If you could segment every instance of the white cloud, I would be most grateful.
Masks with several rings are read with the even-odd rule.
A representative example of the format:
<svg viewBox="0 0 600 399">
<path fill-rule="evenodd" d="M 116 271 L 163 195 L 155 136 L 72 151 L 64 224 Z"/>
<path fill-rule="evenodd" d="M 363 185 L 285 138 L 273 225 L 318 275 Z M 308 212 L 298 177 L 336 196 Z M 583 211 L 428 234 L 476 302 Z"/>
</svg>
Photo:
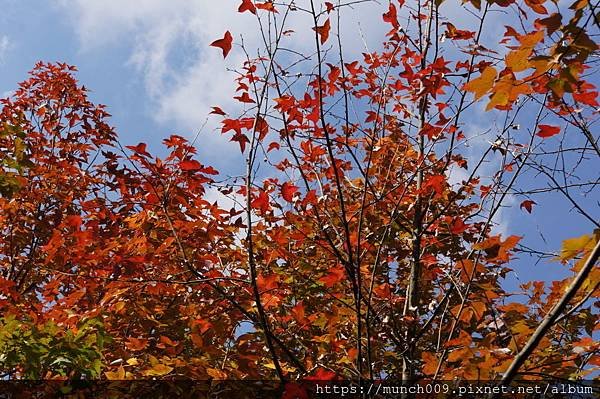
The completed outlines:
<svg viewBox="0 0 600 399">
<path fill-rule="evenodd" d="M 70 16 L 83 52 L 117 44 L 130 46 L 130 57 L 128 62 L 143 74 L 147 91 L 156 103 L 157 109 L 156 117 L 162 122 L 174 122 L 181 128 L 194 130 L 202 124 L 212 105 L 226 105 L 230 103 L 235 88 L 233 80 L 235 75 L 227 71 L 225 67 L 238 67 L 244 60 L 244 53 L 236 46 L 225 62 L 218 49 L 210 48 L 209 44 L 229 29 L 234 36 L 234 43 L 239 45 L 242 35 L 248 51 L 259 48 L 262 40 L 256 18 L 249 13 L 237 13 L 238 0 L 227 0 L 216 2 L 201 0 L 174 0 L 167 2 L 159 0 L 142 0 L 134 2 L 124 2 L 120 0 L 57 0 Z M 380 21 L 382 8 L 373 4 L 362 6 L 345 7 L 343 11 L 342 38 L 353 45 L 347 47 L 352 56 L 360 55 L 371 40 L 371 46 L 379 42 L 388 27 L 374 21 Z M 309 51 L 314 45 L 313 33 L 310 29 L 311 20 L 305 12 L 297 11 L 291 13 L 287 25 L 296 32 L 284 45 L 302 51 Z M 300 7 L 307 7 L 306 0 L 297 2 Z M 358 27 L 360 20 L 363 32 Z"/>
<path fill-rule="evenodd" d="M 159 121 L 179 129 L 191 137 L 206 120 L 211 106 L 218 105 L 229 111 L 238 106 L 232 99 L 235 88 L 234 75 L 225 68 L 239 68 L 245 57 L 239 46 L 242 37 L 247 50 L 254 56 L 256 49 L 261 47 L 262 40 L 256 18 L 249 13 L 239 14 L 236 9 L 241 0 L 225 0 L 218 2 L 202 0 L 140 0 L 133 2 L 118 0 L 57 0 L 71 18 L 83 52 L 90 52 L 102 47 L 123 46 L 129 50 L 128 64 L 138 70 L 145 83 L 145 88 L 153 104 L 154 117 Z M 358 4 L 342 9 L 341 35 L 343 42 L 346 62 L 362 58 L 361 52 L 381 50 L 379 46 L 390 26 L 382 22 L 381 15 L 387 8 L 387 2 Z M 311 29 L 311 17 L 302 11 L 291 12 L 286 25 L 296 33 L 282 41 L 282 46 L 307 54 L 314 48 L 314 34 Z M 217 118 L 210 118 L 205 133 L 198 139 L 199 147 L 210 148 L 215 158 L 226 160 L 237 156 L 235 144 L 226 143 L 230 137 L 212 133 Z M 484 134 L 490 127 L 476 126 L 470 117 L 464 131 L 469 139 L 469 148 L 463 148 L 471 166 L 475 163 L 474 157 L 482 153 L 489 144 L 490 134 Z M 441 11 L 462 29 L 474 28 L 478 22 L 456 1 L 447 0 Z M 231 30 L 236 46 L 224 61 L 219 50 L 208 46 L 226 31 Z M 331 37 L 325 47 L 337 44 L 334 35 L 337 31 L 336 14 L 331 14 L 332 26 Z M 484 38 L 497 38 L 501 27 L 488 24 Z M 462 170 L 456 169 L 449 175 L 452 182 L 462 181 L 467 176 Z M 497 163 L 484 166 L 483 175 L 496 170 Z M 498 214 L 501 230 L 505 230 L 509 221 Z M 297 0 L 298 8 L 309 8 L 308 0 Z M 402 23 L 408 10 L 404 7 L 400 11 Z M 328 55 L 337 62 L 337 48 Z M 474 120 L 483 111 L 475 109 Z M 211 193 L 215 199 L 224 200 L 215 193 Z"/>
<path fill-rule="evenodd" d="M 12 46 L 11 41 L 10 41 L 8 36 L 4 35 L 0 36 L 0 64 L 4 64 L 6 55 L 11 48 Z"/>
<path fill-rule="evenodd" d="M 210 106 L 220 106 L 227 111 L 237 112 L 241 104 L 231 98 L 235 95 L 235 74 L 227 69 L 239 68 L 246 57 L 240 46 L 242 40 L 251 57 L 255 57 L 257 49 L 262 47 L 262 39 L 256 17 L 249 13 L 237 13 L 240 0 L 225 0 L 218 2 L 202 0 L 140 0 L 133 2 L 118 0 L 55 0 L 68 16 L 80 43 L 80 49 L 84 53 L 118 46 L 127 50 L 129 55 L 125 63 L 135 69 L 143 79 L 153 117 L 159 122 L 189 138 L 194 136 L 199 128 L 209 121 L 197 142 L 201 156 L 221 170 L 231 168 L 239 154 L 234 150 L 238 145 L 228 142 L 230 136 L 216 133 L 218 117 L 209 117 Z M 345 61 L 356 58 L 369 47 L 375 49 L 389 27 L 381 23 L 382 6 L 373 3 L 342 8 L 341 35 L 346 46 Z M 312 22 L 310 15 L 300 11 L 290 12 L 286 25 L 296 33 L 283 41 L 282 46 L 308 54 L 314 51 L 314 32 L 310 29 Z M 224 61 L 220 50 L 208 46 L 212 41 L 222 36 L 227 29 L 234 35 L 234 48 Z M 295 2 L 301 8 L 308 8 L 308 0 L 300 0 Z M 336 18 L 332 17 L 332 34 L 337 31 Z M 338 53 L 335 48 L 330 55 L 337 61 Z M 337 42 L 330 39 L 327 45 L 333 45 Z"/>
</svg>

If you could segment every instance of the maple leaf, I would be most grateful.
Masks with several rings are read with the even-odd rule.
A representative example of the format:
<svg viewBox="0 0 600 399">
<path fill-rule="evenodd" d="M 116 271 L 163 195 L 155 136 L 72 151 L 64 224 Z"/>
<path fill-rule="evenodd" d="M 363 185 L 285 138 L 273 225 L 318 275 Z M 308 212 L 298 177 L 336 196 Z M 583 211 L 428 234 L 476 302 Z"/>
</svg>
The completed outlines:
<svg viewBox="0 0 600 399">
<path fill-rule="evenodd" d="M 260 133 L 259 134 L 258 138 L 261 142 L 264 139 L 267 134 L 269 130 L 269 125 L 266 120 L 262 117 L 261 116 L 257 116 L 254 128 L 256 132 Z"/>
<path fill-rule="evenodd" d="M 560 132 L 560 128 L 555 126 L 540 124 L 538 127 L 539 129 L 536 135 L 543 138 L 547 138 L 555 135 L 559 133 Z"/>
<path fill-rule="evenodd" d="M 550 35 L 559 29 L 561 25 L 562 21 L 562 15 L 558 13 L 554 13 L 546 18 L 541 19 L 537 19 L 533 22 L 536 29 L 541 30 L 543 26 L 547 30 L 547 34 Z"/>
<path fill-rule="evenodd" d="M 524 48 L 526 49 L 514 50 L 510 52 L 506 55 L 506 66 L 510 68 L 514 72 L 519 72 L 528 69 L 531 65 L 528 59 L 533 49 L 529 48 Z"/>
<path fill-rule="evenodd" d="M 151 157 L 151 154 L 146 151 L 147 145 L 144 143 L 140 143 L 136 146 L 127 146 L 125 147 L 133 151 L 137 154 L 142 155 L 146 157 Z"/>
<path fill-rule="evenodd" d="M 589 92 L 576 93 L 572 93 L 573 99 L 578 102 L 581 103 L 588 105 L 592 107 L 598 107 L 599 105 L 598 101 L 597 100 L 598 96 L 598 92 L 596 91 L 587 91 Z"/>
<path fill-rule="evenodd" d="M 475 94 L 475 100 L 477 100 L 487 93 L 491 89 L 493 85 L 497 75 L 497 70 L 493 67 L 489 66 L 486 67 L 478 78 L 472 80 L 464 85 L 464 90 L 472 92 Z"/>
<path fill-rule="evenodd" d="M 223 54 L 223 58 L 226 58 L 232 47 L 232 42 L 233 38 L 230 32 L 226 31 L 223 38 L 222 39 L 218 39 L 214 41 L 210 44 L 210 46 L 219 48 L 222 50 Z"/>
<path fill-rule="evenodd" d="M 456 218 L 452 224 L 450 230 L 451 234 L 457 235 L 461 234 L 465 231 L 467 230 L 468 226 L 461 218 Z"/>
<path fill-rule="evenodd" d="M 241 96 L 236 96 L 233 98 L 243 103 L 255 103 L 255 101 L 249 96 L 248 92 L 243 92 Z"/>
<path fill-rule="evenodd" d="M 389 6 L 389 7 L 387 12 L 383 14 L 383 21 L 391 24 L 396 29 L 400 27 L 397 17 L 397 10 L 395 5 L 391 2 L 390 1 Z"/>
<path fill-rule="evenodd" d="M 151 368 L 145 371 L 144 372 L 143 374 L 147 376 L 163 376 L 170 373 L 174 368 L 170 366 L 164 364 L 158 363 Z"/>
<path fill-rule="evenodd" d="M 248 11 L 252 13 L 252 14 L 256 14 L 256 8 L 253 3 L 252 0 L 242 0 L 242 2 L 238 8 L 238 12 L 242 13 L 246 11 Z"/>
<path fill-rule="evenodd" d="M 323 44 L 328 40 L 330 29 L 331 28 L 330 23 L 330 19 L 328 18 L 323 25 L 315 27 L 312 27 L 313 31 L 316 31 L 320 38 L 320 43 Z"/>
<path fill-rule="evenodd" d="M 443 24 L 446 25 L 447 31 L 446 29 L 445 35 L 447 38 L 455 40 L 467 40 L 471 39 L 475 36 L 475 32 L 472 31 L 462 30 L 457 29 L 452 23 L 447 22 Z"/>
<path fill-rule="evenodd" d="M 148 341 L 145 339 L 139 339 L 137 338 L 129 337 L 127 342 L 125 345 L 127 348 L 133 351 L 140 351 L 144 349 L 148 346 Z"/>
<path fill-rule="evenodd" d="M 444 192 L 444 186 L 446 179 L 444 175 L 432 175 L 427 178 L 423 185 L 423 189 L 431 188 L 433 189 L 437 196 Z"/>
<path fill-rule="evenodd" d="M 264 213 L 271 209 L 271 208 L 268 195 L 264 190 L 260 190 L 259 194 L 251 203 L 251 207 L 257 209 L 259 209 Z"/>
<path fill-rule="evenodd" d="M 329 13 L 334 10 L 335 6 L 330 2 L 325 2 L 326 9 L 327 13 Z"/>
<path fill-rule="evenodd" d="M 588 247 L 595 245 L 595 240 L 594 236 L 590 235 L 582 235 L 582 236 L 565 240 L 563 240 L 562 244 L 562 248 L 559 257 L 560 260 L 564 262 L 573 258 L 583 251 Z"/>
<path fill-rule="evenodd" d="M 266 11 L 270 12 L 277 13 L 277 11 L 272 1 L 268 1 L 266 2 L 260 3 L 256 3 L 255 5 L 257 9 L 265 10 Z"/>
<path fill-rule="evenodd" d="M 179 163 L 179 165 L 180 169 L 184 171 L 196 171 L 201 170 L 202 166 L 198 161 L 194 160 L 186 160 Z"/>
<path fill-rule="evenodd" d="M 532 210 L 532 206 L 535 204 L 537 204 L 535 201 L 531 200 L 525 200 L 520 204 L 520 208 L 523 209 L 525 209 L 527 212 L 531 214 Z"/>
<path fill-rule="evenodd" d="M 327 381 L 334 380 L 336 377 L 336 373 L 329 370 L 323 368 L 319 368 L 312 376 L 306 377 L 306 380 L 313 381 Z"/>
<path fill-rule="evenodd" d="M 219 107 L 215 106 L 212 107 L 212 111 L 209 113 L 212 114 L 223 115 L 223 116 L 227 114 Z"/>
<path fill-rule="evenodd" d="M 277 149 L 277 150 L 281 148 L 280 144 L 277 142 L 271 142 L 268 146 L 267 153 L 275 149 Z"/>
<path fill-rule="evenodd" d="M 289 182 L 285 182 L 282 186 L 281 189 L 281 193 L 283 198 L 288 202 L 292 202 L 295 193 L 298 191 L 298 187 Z"/>
<path fill-rule="evenodd" d="M 323 283 L 327 287 L 329 288 L 333 286 L 344 279 L 345 273 L 342 267 L 337 266 L 330 269 L 327 275 L 321 277 L 318 281 Z"/>
</svg>

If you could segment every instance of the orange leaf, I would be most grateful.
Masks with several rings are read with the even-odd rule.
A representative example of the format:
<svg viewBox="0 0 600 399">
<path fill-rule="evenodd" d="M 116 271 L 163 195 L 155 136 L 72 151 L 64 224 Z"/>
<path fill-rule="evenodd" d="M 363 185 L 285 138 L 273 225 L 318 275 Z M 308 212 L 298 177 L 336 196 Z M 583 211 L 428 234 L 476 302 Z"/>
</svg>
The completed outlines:
<svg viewBox="0 0 600 399">
<path fill-rule="evenodd" d="M 221 39 L 216 40 L 211 43 L 210 46 L 215 47 L 221 48 L 223 53 L 223 57 L 226 58 L 232 47 L 232 42 L 233 38 L 230 32 L 226 31 L 223 38 Z"/>
<path fill-rule="evenodd" d="M 253 3 L 252 0 L 242 0 L 242 4 L 239 6 L 238 11 L 238 12 L 242 13 L 246 11 L 248 11 L 254 14 L 256 14 L 256 8 Z"/>
<path fill-rule="evenodd" d="M 518 50 L 514 50 L 510 52 L 506 55 L 506 65 L 514 72 L 519 72 L 527 69 L 531 66 L 528 58 L 532 51 L 531 47 Z"/>
<path fill-rule="evenodd" d="M 330 29 L 330 21 L 328 18 L 325 23 L 321 26 L 317 26 L 316 28 L 312 28 L 314 32 L 315 30 L 320 37 L 320 43 L 323 44 L 328 40 Z"/>
<path fill-rule="evenodd" d="M 338 282 L 343 280 L 345 274 L 344 269 L 338 266 L 330 269 L 329 273 L 325 276 L 320 278 L 318 281 L 324 283 L 326 287 L 330 288 L 331 287 L 333 286 Z"/>
<path fill-rule="evenodd" d="M 267 1 L 269 2 L 260 3 L 256 3 L 256 8 L 259 9 L 275 13 L 277 13 L 277 11 L 272 1 Z"/>
<path fill-rule="evenodd" d="M 535 201 L 531 200 L 525 200 L 520 204 L 520 208 L 523 209 L 524 209 L 529 213 L 533 212 L 532 211 L 532 207 L 534 204 L 538 204 Z"/>
<path fill-rule="evenodd" d="M 146 348 L 148 344 L 148 343 L 146 339 L 139 339 L 131 337 L 129 337 L 127 342 L 125 345 L 129 350 L 136 351 L 140 351 Z"/>
<path fill-rule="evenodd" d="M 492 87 L 497 75 L 496 69 L 490 66 L 487 66 L 478 78 L 472 80 L 464 85 L 464 90 L 472 92 L 475 94 L 475 100 L 479 99 L 489 91 Z"/>
</svg>

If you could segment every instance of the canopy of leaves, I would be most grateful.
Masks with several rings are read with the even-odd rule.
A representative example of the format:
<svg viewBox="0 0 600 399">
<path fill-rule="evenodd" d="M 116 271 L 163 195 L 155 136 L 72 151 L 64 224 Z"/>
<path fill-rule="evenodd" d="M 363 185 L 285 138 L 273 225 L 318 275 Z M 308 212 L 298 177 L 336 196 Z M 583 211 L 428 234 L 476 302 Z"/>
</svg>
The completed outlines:
<svg viewBox="0 0 600 399">
<path fill-rule="evenodd" d="M 461 29 L 459 20 L 441 24 L 440 2 L 422 1 L 417 8 L 393 0 L 381 18 L 389 30 L 379 51 L 365 52 L 361 60 L 326 58 L 336 34 L 333 15 L 345 4 L 311 4 L 299 11 L 294 4 L 242 2 L 238 11 L 267 22 L 293 11 L 308 13 L 314 23 L 305 30 L 314 37 L 314 55 L 296 60 L 280 56 L 280 39 L 292 35 L 282 20 L 266 33 L 265 55 L 247 59 L 238 73 L 235 101 L 245 107 L 238 117 L 214 106 L 223 133 L 230 136 L 248 168 L 245 176 L 217 180 L 218 171 L 196 159 L 196 148 L 178 134 L 164 139 L 163 157 L 154 155 L 145 143 L 122 146 L 109 123 L 106 108 L 91 103 L 68 65 L 39 63 L 10 99 L 2 100 L 0 137 L 0 313 L 0 372 L 10 378 L 93 378 L 124 379 L 181 376 L 197 379 L 379 378 L 393 375 L 414 381 L 423 378 L 486 380 L 499 378 L 573 279 L 523 282 L 520 299 L 503 284 L 523 237 L 494 233 L 494 220 L 520 172 L 534 170 L 535 146 L 564 134 L 564 129 L 541 121 L 556 117 L 588 141 L 598 93 L 584 78 L 589 58 L 598 48 L 586 31 L 594 8 L 585 0 L 577 0 L 566 15 L 524 19 L 523 33 L 509 27 L 494 51 L 480 44 L 480 32 Z M 558 327 L 545 335 L 521 372 L 524 378 L 587 376 L 599 367 L 599 344 L 592 339 L 598 320 L 596 309 L 600 276 L 596 267 L 575 296 Z M 487 111 L 507 116 L 497 138 L 472 163 L 463 147 L 468 135 L 461 117 L 481 99 Z M 566 241 L 558 259 L 578 271 L 595 250 L 596 234 Z M 529 120 L 529 133 L 512 138 L 513 121 L 525 105 L 540 107 L 536 120 Z M 513 1 L 473 2 L 468 6 L 484 20 L 489 10 L 509 7 Z M 238 205 L 226 209 L 207 199 L 207 189 L 215 189 Z M 227 57 L 234 48 L 230 31 L 212 43 Z M 484 185 L 481 166 L 497 154 L 500 165 Z M 521 14 L 549 14 L 542 2 L 525 2 Z M 527 198 L 520 206 L 533 214 L 539 203 Z M 453 169 L 467 174 L 459 184 L 449 179 Z M 260 156 L 270 166 L 267 173 L 257 173 Z M 408 32 L 398 19 L 413 20 Z M 591 152 L 596 144 L 593 138 L 584 147 Z"/>
</svg>

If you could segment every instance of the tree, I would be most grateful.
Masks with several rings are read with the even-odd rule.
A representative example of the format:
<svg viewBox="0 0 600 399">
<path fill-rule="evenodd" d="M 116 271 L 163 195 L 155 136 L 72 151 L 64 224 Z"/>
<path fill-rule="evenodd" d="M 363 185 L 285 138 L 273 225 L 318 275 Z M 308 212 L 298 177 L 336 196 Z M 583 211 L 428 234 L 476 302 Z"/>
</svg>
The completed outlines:
<svg viewBox="0 0 600 399">
<path fill-rule="evenodd" d="M 0 242 L 3 299 L 0 308 L 14 320 L 41 326 L 51 320 L 66 331 L 77 331 L 80 319 L 98 320 L 97 329 L 111 338 L 101 344 L 105 377 L 115 379 L 178 375 L 198 379 L 363 379 L 400 378 L 406 382 L 433 380 L 493 380 L 509 383 L 515 378 L 536 379 L 546 377 L 577 379 L 591 374 L 598 365 L 598 344 L 592 337 L 598 321 L 598 232 L 565 241 L 557 260 L 572 265 L 573 276 L 552 282 L 530 281 L 521 286 L 525 299 L 513 298 L 504 281 L 517 254 L 550 255 L 523 244 L 527 237 L 498 235 L 494 228 L 500 211 L 514 195 L 524 197 L 519 207 L 530 214 L 539 207 L 533 195 L 562 194 L 591 225 L 600 227 L 587 202 L 577 196 L 597 189 L 598 140 L 591 131 L 597 116 L 597 93 L 589 79 L 597 46 L 588 30 L 598 26 L 593 3 L 577 0 L 567 9 L 537 1 L 470 2 L 463 7 L 479 21 L 473 29 L 443 15 L 452 6 L 442 1 L 389 2 L 381 18 L 389 31 L 378 50 L 364 52 L 362 60 L 347 60 L 341 28 L 345 11 L 362 3 L 256 3 L 244 0 L 238 10 L 256 18 L 264 43 L 255 58 L 241 42 L 247 60 L 238 72 L 236 100 L 243 108 L 239 113 L 213 107 L 222 129 L 238 145 L 246 166 L 246 175 L 216 181 L 217 171 L 195 159 L 195 146 L 179 135 L 165 139 L 166 157 L 151 156 L 145 143 L 123 148 L 106 122 L 107 111 L 90 103 L 67 65 L 39 64 L 12 99 L 3 100 L 1 198 L 3 237 Z M 466 146 L 477 138 L 466 126 L 480 103 L 485 104 L 489 143 L 470 152 Z M 500 10 L 515 21 L 498 42 L 483 40 L 491 15 Z M 239 205 L 228 210 L 206 200 L 206 187 L 214 187 Z M 221 49 L 225 58 L 234 50 L 230 31 L 210 45 Z M 307 34 L 315 44 L 308 53 L 294 49 L 294 35 Z M 13 378 L 30 375 L 29 365 L 12 363 L 2 371 Z M 288 25 L 297 14 L 312 21 L 304 33 L 291 31 Z M 44 369 L 49 377 L 78 375 L 79 370 L 60 368 Z M 536 175 L 546 178 L 551 187 L 541 190 L 526 178 Z"/>
</svg>

